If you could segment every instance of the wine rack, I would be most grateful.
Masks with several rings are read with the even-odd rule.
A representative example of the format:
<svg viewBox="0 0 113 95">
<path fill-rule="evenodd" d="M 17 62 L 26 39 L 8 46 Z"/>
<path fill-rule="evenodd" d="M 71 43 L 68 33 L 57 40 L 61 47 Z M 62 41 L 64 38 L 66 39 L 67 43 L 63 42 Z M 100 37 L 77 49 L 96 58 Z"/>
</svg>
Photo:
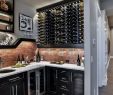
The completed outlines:
<svg viewBox="0 0 113 95">
<path fill-rule="evenodd" d="M 38 43 L 37 41 L 38 47 L 51 47 L 53 47 L 51 48 L 58 47 L 66 47 L 66 48 L 70 47 L 83 48 L 84 44 L 84 5 L 83 0 L 72 0 L 67 2 L 63 1 L 59 2 L 61 3 L 52 4 L 54 5 L 47 6 L 43 8 L 37 9 L 38 15 Z"/>
</svg>

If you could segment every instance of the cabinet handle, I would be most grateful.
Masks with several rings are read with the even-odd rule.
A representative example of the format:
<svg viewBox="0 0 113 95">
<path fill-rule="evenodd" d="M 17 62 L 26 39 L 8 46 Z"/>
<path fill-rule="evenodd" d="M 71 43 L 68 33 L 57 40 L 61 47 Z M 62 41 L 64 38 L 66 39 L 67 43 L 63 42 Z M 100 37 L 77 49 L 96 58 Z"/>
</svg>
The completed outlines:
<svg viewBox="0 0 113 95">
<path fill-rule="evenodd" d="M 68 89 L 64 88 L 60 88 L 60 89 L 66 91 L 70 91 Z"/>
<path fill-rule="evenodd" d="M 17 91 L 18 93 L 17 89 L 18 91 L 18 86 L 16 84 L 16 95 L 18 95 L 18 94 Z"/>
<path fill-rule="evenodd" d="M 17 77 L 15 78 L 9 79 L 9 81 L 15 81 L 23 78 Z"/>
<path fill-rule="evenodd" d="M 12 95 L 14 95 L 14 86 L 12 86 Z"/>
<path fill-rule="evenodd" d="M 64 77 L 60 78 L 63 80 L 66 80 L 66 78 Z"/>
<path fill-rule="evenodd" d="M 62 71 L 59 73 L 66 73 L 66 71 Z"/>
<path fill-rule="evenodd" d="M 63 93 L 62 93 L 61 95 L 67 95 Z"/>
<path fill-rule="evenodd" d="M 71 74 L 71 83 L 73 81 L 72 78 L 72 71 Z"/>
<path fill-rule="evenodd" d="M 58 78 L 58 71 L 56 69 L 56 78 Z"/>
<path fill-rule="evenodd" d="M 66 89 L 66 86 L 61 85 L 63 86 L 61 87 Z"/>
</svg>

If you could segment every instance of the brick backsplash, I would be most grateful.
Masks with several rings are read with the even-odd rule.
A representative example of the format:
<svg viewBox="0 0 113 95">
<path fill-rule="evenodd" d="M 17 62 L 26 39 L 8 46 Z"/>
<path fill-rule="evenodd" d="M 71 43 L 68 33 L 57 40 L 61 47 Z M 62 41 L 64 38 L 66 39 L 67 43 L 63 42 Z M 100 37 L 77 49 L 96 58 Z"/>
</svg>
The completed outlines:
<svg viewBox="0 0 113 95">
<path fill-rule="evenodd" d="M 31 59 L 34 57 L 36 48 L 36 44 L 32 42 L 29 42 L 23 41 L 17 48 L 13 49 L 0 49 L 0 57 L 2 58 L 3 62 L 3 67 L 10 66 L 16 64 L 17 56 L 23 54 L 25 56 L 29 56 L 30 60 Z"/>
<path fill-rule="evenodd" d="M 79 53 L 81 59 L 82 56 L 84 56 L 84 50 L 82 49 L 68 48 L 50 48 L 46 49 L 44 48 L 40 48 L 42 49 L 37 49 L 37 52 L 39 50 L 42 57 L 43 55 L 43 59 L 46 61 L 64 61 L 69 60 L 69 63 L 74 64 L 76 63 L 77 57 Z"/>
<path fill-rule="evenodd" d="M 76 63 L 78 53 L 80 56 L 80 57 L 84 56 L 84 51 L 83 49 L 67 48 L 42 48 L 38 49 L 36 45 L 37 44 L 33 42 L 29 42 L 23 41 L 17 48 L 13 49 L 0 49 L 0 57 L 2 58 L 3 62 L 3 67 L 11 66 L 16 64 L 17 57 L 18 55 L 22 55 L 22 53 L 25 57 L 28 56 L 30 61 L 32 59 L 33 59 L 35 55 L 35 53 L 39 50 L 41 55 L 45 61 L 62 61 L 69 60 L 72 64 Z"/>
</svg>

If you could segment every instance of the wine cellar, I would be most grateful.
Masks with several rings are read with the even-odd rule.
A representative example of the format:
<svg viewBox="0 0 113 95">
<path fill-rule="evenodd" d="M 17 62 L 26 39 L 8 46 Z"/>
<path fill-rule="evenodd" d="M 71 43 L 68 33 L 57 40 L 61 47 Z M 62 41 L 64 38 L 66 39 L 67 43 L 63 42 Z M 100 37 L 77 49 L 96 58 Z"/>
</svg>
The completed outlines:
<svg viewBox="0 0 113 95">
<path fill-rule="evenodd" d="M 59 3 L 54 4 L 50 6 L 42 7 L 44 8 L 37 9 L 38 15 L 38 47 L 66 47 L 79 48 L 83 48 L 84 46 L 84 4 L 82 0 L 77 0 L 79 1 L 73 0 L 75 1 L 63 1 Z"/>
</svg>

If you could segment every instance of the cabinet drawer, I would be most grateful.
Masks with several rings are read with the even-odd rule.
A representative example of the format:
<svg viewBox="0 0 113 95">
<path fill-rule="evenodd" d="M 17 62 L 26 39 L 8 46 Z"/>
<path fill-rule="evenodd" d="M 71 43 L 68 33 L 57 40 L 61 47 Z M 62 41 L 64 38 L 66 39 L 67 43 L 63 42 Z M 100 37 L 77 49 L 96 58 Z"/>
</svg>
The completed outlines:
<svg viewBox="0 0 113 95">
<path fill-rule="evenodd" d="M 71 84 L 69 83 L 63 82 L 59 82 L 58 85 L 58 89 L 67 90 L 65 91 L 70 91 L 71 89 Z"/>
<path fill-rule="evenodd" d="M 71 80 L 71 72 L 67 70 L 58 70 L 58 80 L 68 82 L 72 81 Z"/>
<path fill-rule="evenodd" d="M 24 73 L 20 74 L 17 74 L 10 77 L 9 76 L 9 81 L 12 82 L 19 80 L 25 79 L 24 78 Z"/>
</svg>

